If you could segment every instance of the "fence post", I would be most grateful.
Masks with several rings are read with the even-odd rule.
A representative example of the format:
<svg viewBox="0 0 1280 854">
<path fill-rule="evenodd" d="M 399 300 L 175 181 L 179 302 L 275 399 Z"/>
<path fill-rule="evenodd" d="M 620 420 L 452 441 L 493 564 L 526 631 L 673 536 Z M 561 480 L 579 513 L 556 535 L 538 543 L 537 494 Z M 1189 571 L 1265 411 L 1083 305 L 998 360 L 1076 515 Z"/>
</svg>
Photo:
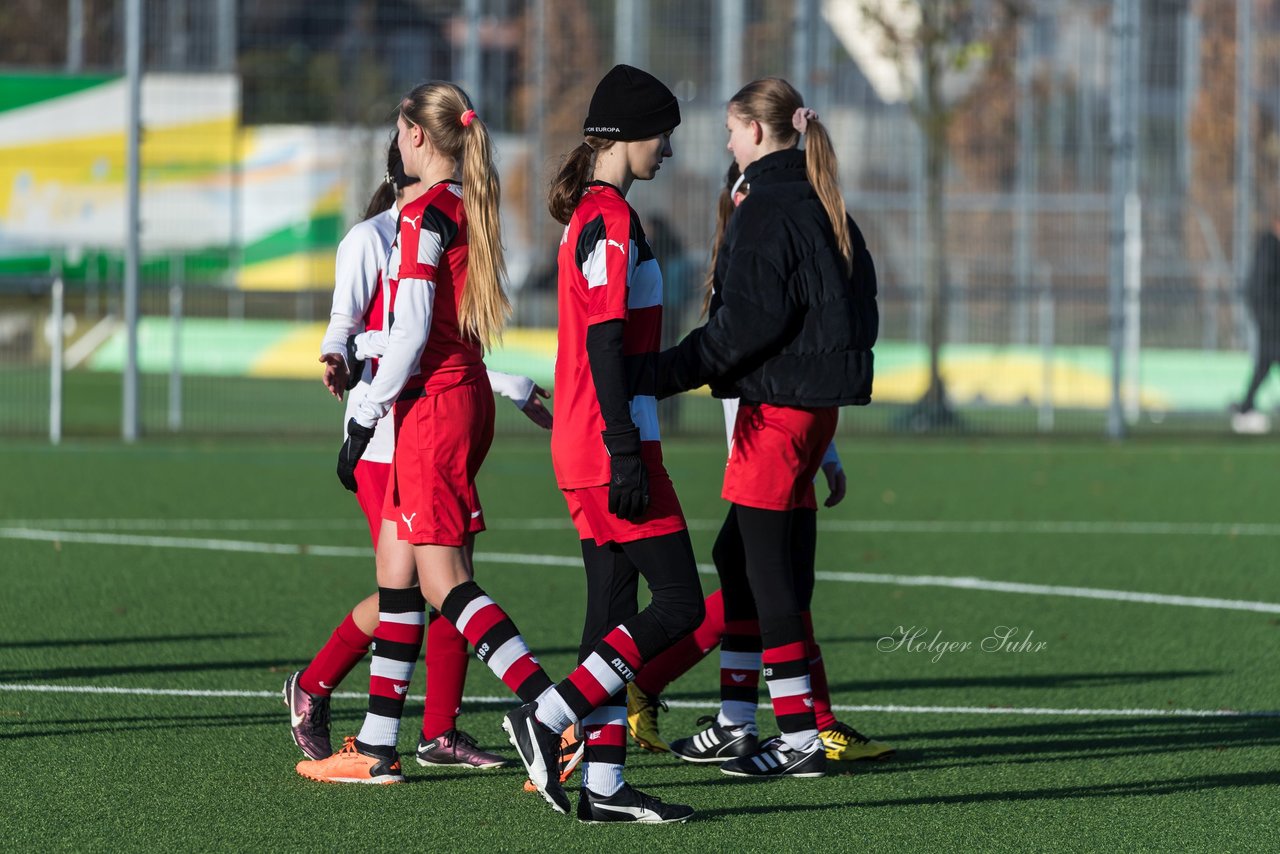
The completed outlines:
<svg viewBox="0 0 1280 854">
<path fill-rule="evenodd" d="M 183 258 L 176 254 L 170 257 L 170 281 L 169 298 L 171 343 L 168 406 L 168 429 L 173 433 L 182 429 L 182 376 L 181 353 L 181 330 L 183 314 Z"/>
<path fill-rule="evenodd" d="M 1049 266 L 1045 264 L 1038 267 L 1039 279 L 1039 303 L 1038 307 L 1039 335 L 1042 363 L 1042 384 L 1041 397 L 1038 415 L 1038 428 L 1040 432 L 1052 432 L 1054 427 L 1055 408 L 1054 404 L 1055 316 L 1055 307 L 1052 289 L 1052 275 Z"/>
<path fill-rule="evenodd" d="M 1030 23 L 1021 20 L 1017 26 L 1017 55 L 1015 65 L 1015 79 L 1017 98 L 1016 120 L 1017 152 L 1015 160 L 1015 185 L 1014 256 L 1015 274 L 1014 311 L 1012 320 L 1011 343 L 1026 344 L 1030 339 L 1029 320 L 1032 286 L 1032 252 L 1033 230 L 1031 206 L 1031 197 L 1035 184 L 1033 175 L 1035 155 L 1034 108 L 1032 88 L 1033 64 Z"/>
<path fill-rule="evenodd" d="M 128 82 L 126 120 L 126 173 L 125 266 L 123 292 L 126 341 L 122 381 L 122 438 L 127 442 L 135 442 L 139 436 L 138 306 L 140 265 L 140 195 L 141 173 L 140 165 L 142 42 L 142 0 L 126 0 L 126 76 Z"/>
<path fill-rule="evenodd" d="M 51 311 L 49 328 L 51 349 L 50 376 L 49 436 L 51 444 L 56 445 L 60 444 L 62 432 L 64 338 L 64 283 L 62 277 L 58 276 L 53 281 L 51 289 Z"/>
<path fill-rule="evenodd" d="M 1141 199 L 1137 192 L 1129 192 L 1125 198 L 1124 281 L 1124 413 L 1126 425 L 1132 426 L 1137 423 L 1141 410 L 1141 379 L 1140 374 L 1141 348 L 1142 228 Z"/>
<path fill-rule="evenodd" d="M 1112 8 L 1111 19 L 1109 68 L 1110 78 L 1110 124 L 1109 289 L 1109 345 L 1111 365 L 1111 393 L 1107 421 L 1107 435 L 1113 439 L 1124 438 L 1126 428 L 1122 385 L 1125 338 L 1125 293 L 1126 253 L 1130 238 L 1127 233 L 1126 200 L 1129 193 L 1136 192 L 1136 125 L 1137 101 L 1136 58 L 1140 47 L 1137 0 L 1116 0 Z"/>
</svg>

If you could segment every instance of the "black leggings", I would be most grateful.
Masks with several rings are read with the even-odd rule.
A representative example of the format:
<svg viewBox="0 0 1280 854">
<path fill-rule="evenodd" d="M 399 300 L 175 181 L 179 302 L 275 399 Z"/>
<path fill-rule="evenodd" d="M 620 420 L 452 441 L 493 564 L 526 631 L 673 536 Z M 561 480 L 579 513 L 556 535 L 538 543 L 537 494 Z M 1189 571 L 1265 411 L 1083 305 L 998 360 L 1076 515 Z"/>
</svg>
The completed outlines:
<svg viewBox="0 0 1280 854">
<path fill-rule="evenodd" d="M 1246 412 L 1253 410 L 1255 405 L 1256 396 L 1269 374 L 1273 365 L 1280 362 L 1280 347 L 1275 340 L 1269 341 L 1260 341 L 1252 373 L 1246 393 L 1241 405 L 1241 409 Z M 1263 333 L 1260 329 L 1260 338 Z M 1276 333 L 1267 333 L 1273 336 Z"/>
<path fill-rule="evenodd" d="M 726 621 L 759 619 L 763 625 L 784 617 L 810 610 L 815 583 L 816 539 L 816 510 L 802 508 L 786 511 L 763 510 L 732 504 L 713 548 L 713 558 L 721 584 Z"/>
<path fill-rule="evenodd" d="M 613 628 L 627 621 L 643 659 L 649 660 L 693 631 L 704 617 L 703 595 L 697 576 L 696 563 L 688 531 L 621 544 L 611 543 L 602 546 L 589 539 L 580 541 L 587 584 L 587 603 L 579 660 L 583 661 Z M 642 611 L 638 610 L 637 596 L 639 576 L 644 577 L 651 593 L 651 603 Z"/>
</svg>

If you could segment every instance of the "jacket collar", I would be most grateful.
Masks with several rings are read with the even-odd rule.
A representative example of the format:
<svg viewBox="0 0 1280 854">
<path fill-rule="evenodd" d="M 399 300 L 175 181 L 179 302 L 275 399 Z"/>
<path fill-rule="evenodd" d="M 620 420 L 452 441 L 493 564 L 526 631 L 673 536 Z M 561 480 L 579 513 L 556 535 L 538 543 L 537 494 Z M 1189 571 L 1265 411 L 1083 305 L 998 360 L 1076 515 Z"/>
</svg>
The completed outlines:
<svg viewBox="0 0 1280 854">
<path fill-rule="evenodd" d="M 746 183 L 754 187 L 766 184 L 782 182 L 807 181 L 805 152 L 796 148 L 789 148 L 773 152 L 761 158 L 748 166 L 745 171 Z"/>
</svg>

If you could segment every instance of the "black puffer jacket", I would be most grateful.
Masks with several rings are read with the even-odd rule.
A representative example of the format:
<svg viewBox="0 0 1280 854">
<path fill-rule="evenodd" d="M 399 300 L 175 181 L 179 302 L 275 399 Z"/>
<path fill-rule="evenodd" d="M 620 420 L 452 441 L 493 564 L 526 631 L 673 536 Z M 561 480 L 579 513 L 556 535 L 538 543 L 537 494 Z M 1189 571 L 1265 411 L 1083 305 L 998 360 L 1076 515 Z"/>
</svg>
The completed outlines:
<svg viewBox="0 0 1280 854">
<path fill-rule="evenodd" d="M 716 299 L 711 320 L 658 358 L 657 389 L 661 397 L 709 383 L 716 397 L 739 397 L 751 402 L 810 407 L 868 404 L 871 400 L 874 346 L 879 328 L 874 265 L 856 224 L 849 220 L 854 259 L 852 275 L 846 277 L 828 216 L 806 175 L 804 152 L 792 148 L 767 155 L 745 170 L 750 192 L 729 222 L 715 272 Z"/>
</svg>

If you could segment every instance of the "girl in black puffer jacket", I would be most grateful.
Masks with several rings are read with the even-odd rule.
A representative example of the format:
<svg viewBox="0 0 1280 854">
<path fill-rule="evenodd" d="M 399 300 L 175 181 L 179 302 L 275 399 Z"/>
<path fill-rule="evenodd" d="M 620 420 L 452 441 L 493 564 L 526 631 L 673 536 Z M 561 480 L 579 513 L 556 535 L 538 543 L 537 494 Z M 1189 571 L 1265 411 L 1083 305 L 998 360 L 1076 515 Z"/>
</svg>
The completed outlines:
<svg viewBox="0 0 1280 854">
<path fill-rule="evenodd" d="M 745 554 L 745 573 L 722 573 L 726 627 L 759 621 L 763 668 L 782 738 L 755 746 L 755 720 L 736 720 L 728 703 L 704 733 L 676 744 L 700 755 L 684 757 L 701 762 L 737 754 L 720 768 L 727 774 L 747 776 L 822 776 L 827 754 L 816 724 L 807 644 L 813 642 L 804 607 L 812 591 L 812 578 L 795 560 L 799 511 L 816 510 L 813 481 L 834 434 L 839 405 L 866 405 L 871 399 L 872 353 L 878 326 L 874 267 L 860 232 L 846 212 L 836 178 L 837 165 L 828 133 L 794 88 L 784 80 L 769 77 L 747 85 L 730 100 L 727 114 L 728 146 L 750 190 L 730 220 L 716 257 L 711 320 L 638 374 L 641 386 L 651 381 L 662 396 L 709 383 L 718 398 L 740 397 L 722 495 L 732 505 L 721 539 L 733 533 Z"/>
</svg>

